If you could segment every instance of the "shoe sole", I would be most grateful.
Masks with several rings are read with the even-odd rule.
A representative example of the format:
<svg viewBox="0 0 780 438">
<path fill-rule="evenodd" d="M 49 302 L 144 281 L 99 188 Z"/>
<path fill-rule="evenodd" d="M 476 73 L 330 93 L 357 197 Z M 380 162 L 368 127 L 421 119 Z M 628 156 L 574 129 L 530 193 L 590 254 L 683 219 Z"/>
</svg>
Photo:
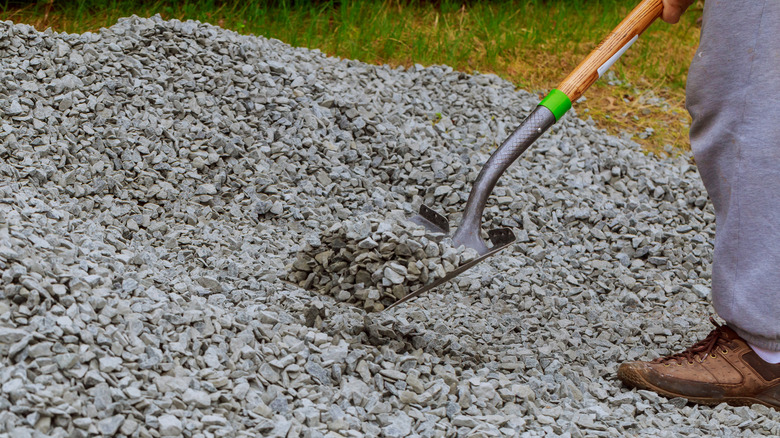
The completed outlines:
<svg viewBox="0 0 780 438">
<path fill-rule="evenodd" d="M 725 397 L 716 399 L 714 398 L 705 398 L 693 397 L 681 394 L 677 394 L 652 385 L 640 374 L 630 369 L 621 367 L 618 370 L 618 378 L 624 383 L 631 387 L 653 391 L 667 398 L 684 398 L 694 403 L 709 406 L 714 406 L 722 403 L 726 403 L 733 406 L 750 406 L 754 404 L 760 404 L 776 410 L 780 411 L 780 403 L 776 404 L 752 397 Z"/>
</svg>

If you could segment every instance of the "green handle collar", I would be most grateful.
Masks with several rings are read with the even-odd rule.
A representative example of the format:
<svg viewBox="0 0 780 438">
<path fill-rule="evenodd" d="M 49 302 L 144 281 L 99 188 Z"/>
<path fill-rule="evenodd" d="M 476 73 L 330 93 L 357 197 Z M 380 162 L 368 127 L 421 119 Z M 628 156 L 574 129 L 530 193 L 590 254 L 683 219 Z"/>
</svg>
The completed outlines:
<svg viewBox="0 0 780 438">
<path fill-rule="evenodd" d="M 572 106 L 571 101 L 567 95 L 558 89 L 554 89 L 538 104 L 549 109 L 555 117 L 557 122 Z"/>
</svg>

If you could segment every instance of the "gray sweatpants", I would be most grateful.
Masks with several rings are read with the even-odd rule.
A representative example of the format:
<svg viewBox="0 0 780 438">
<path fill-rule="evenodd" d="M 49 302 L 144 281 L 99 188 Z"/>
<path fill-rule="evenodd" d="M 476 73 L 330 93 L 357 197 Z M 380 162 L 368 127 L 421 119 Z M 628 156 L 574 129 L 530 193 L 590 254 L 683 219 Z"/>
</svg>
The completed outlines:
<svg viewBox="0 0 780 438">
<path fill-rule="evenodd" d="M 690 68 L 687 86 L 687 107 L 693 119 L 690 136 L 696 163 L 714 206 L 716 215 L 716 232 L 712 279 L 712 294 L 715 310 L 739 335 L 758 347 L 780 351 L 780 0 L 707 0 L 705 4 L 701 42 Z"/>
</svg>

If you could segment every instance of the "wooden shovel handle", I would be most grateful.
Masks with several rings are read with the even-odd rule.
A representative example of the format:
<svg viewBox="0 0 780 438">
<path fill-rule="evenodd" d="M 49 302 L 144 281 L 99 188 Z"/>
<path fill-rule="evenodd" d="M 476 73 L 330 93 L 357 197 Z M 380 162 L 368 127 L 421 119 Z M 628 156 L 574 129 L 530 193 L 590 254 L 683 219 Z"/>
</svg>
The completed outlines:
<svg viewBox="0 0 780 438">
<path fill-rule="evenodd" d="M 557 88 L 567 95 L 572 102 L 576 101 L 600 76 L 599 68 L 606 65 L 608 67 L 611 63 L 607 65 L 608 61 L 645 30 L 663 13 L 663 0 L 643 0 L 639 5 L 635 7 L 623 21 L 560 83 Z"/>
</svg>

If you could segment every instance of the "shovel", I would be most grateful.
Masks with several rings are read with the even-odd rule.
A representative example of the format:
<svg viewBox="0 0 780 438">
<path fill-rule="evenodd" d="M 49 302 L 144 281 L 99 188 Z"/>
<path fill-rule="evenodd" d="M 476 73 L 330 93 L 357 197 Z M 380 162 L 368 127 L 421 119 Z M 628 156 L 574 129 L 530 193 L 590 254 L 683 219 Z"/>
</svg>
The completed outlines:
<svg viewBox="0 0 780 438">
<path fill-rule="evenodd" d="M 487 258 L 492 256 L 515 241 L 514 233 L 509 228 L 495 229 L 488 232 L 489 247 L 481 237 L 482 214 L 488 198 L 501 175 L 533 142 L 562 117 L 590 86 L 610 68 L 616 61 L 661 14 L 663 10 L 662 0 L 643 0 L 629 14 L 562 82 L 545 97 L 534 110 L 491 156 L 480 172 L 470 193 L 460 225 L 453 235 L 452 240 L 455 247 L 462 245 L 475 249 L 480 256 L 460 266 L 443 277 L 407 295 L 390 306 L 386 310 L 408 301 L 448 281 Z M 450 228 L 448 220 L 430 207 L 422 205 L 418 214 L 410 220 L 426 227 L 430 232 L 449 234 Z"/>
</svg>

